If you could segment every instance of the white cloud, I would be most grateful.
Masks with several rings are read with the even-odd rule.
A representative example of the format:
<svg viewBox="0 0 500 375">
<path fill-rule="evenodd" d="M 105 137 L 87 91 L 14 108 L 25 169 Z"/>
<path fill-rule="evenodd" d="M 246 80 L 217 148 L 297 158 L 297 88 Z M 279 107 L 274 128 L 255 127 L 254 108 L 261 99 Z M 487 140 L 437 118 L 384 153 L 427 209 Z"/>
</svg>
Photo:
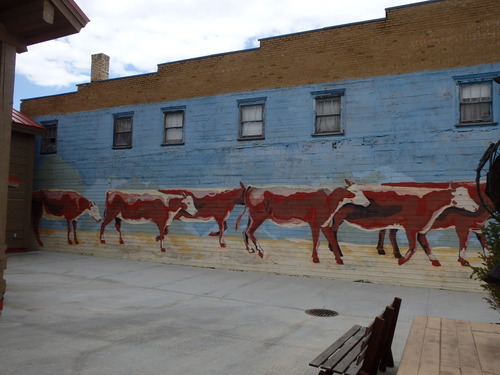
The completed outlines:
<svg viewBox="0 0 500 375">
<path fill-rule="evenodd" d="M 311 0 L 307 2 L 300 0 L 284 0 L 277 2 L 262 0 L 245 1 L 227 0 L 148 0 L 143 2 L 134 0 L 75 0 L 91 21 L 78 34 L 28 47 L 28 52 L 18 56 L 16 70 L 18 74 L 24 75 L 36 85 L 59 87 L 89 82 L 91 54 L 102 52 L 110 56 L 110 76 L 117 77 L 157 71 L 157 64 L 225 52 L 235 51 L 258 46 L 257 39 L 384 17 L 386 8 L 415 2 L 410 0 Z"/>
</svg>

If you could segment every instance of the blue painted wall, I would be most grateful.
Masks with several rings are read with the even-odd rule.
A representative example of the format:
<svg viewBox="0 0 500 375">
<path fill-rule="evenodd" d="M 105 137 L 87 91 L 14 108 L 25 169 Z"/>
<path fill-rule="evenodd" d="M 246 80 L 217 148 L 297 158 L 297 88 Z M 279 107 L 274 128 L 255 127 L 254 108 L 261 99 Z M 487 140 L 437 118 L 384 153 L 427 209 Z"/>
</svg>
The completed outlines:
<svg viewBox="0 0 500 375">
<path fill-rule="evenodd" d="M 176 187 L 238 187 L 239 182 L 256 185 L 342 185 L 345 177 L 362 184 L 404 181 L 436 182 L 474 180 L 476 167 L 487 146 L 500 138 L 499 125 L 457 127 L 459 113 L 457 77 L 480 76 L 484 74 L 500 75 L 500 63 L 458 69 L 389 76 L 316 85 L 190 99 L 36 118 L 38 122 L 58 120 L 58 150 L 56 155 L 36 155 L 35 189 L 59 188 L 76 190 L 97 203 L 103 213 L 106 190 L 114 189 L 149 189 Z M 343 135 L 313 136 L 314 107 L 313 92 L 345 89 L 342 117 Z M 265 97 L 265 140 L 238 141 L 238 100 Z M 184 145 L 162 146 L 163 128 L 163 107 L 186 106 Z M 112 149 L 113 135 L 113 114 L 133 111 L 133 148 L 120 150 Z M 267 223 L 258 230 L 260 238 L 310 238 L 309 229 L 286 229 Z M 375 245 L 376 234 L 343 227 L 340 235 L 342 241 Z M 213 223 L 185 223 L 174 222 L 170 232 L 199 235 L 214 227 Z M 431 232 L 428 237 L 435 245 L 456 246 L 456 236 L 447 232 Z M 493 112 L 495 121 L 500 122 L 500 85 L 493 84 Z M 242 236 L 231 227 L 243 207 L 237 206 L 231 217 L 227 236 Z M 100 225 L 88 220 L 80 220 L 80 229 L 98 231 Z M 156 233 L 152 225 L 130 226 L 125 230 Z M 44 221 L 42 228 L 65 228 L 65 223 Z"/>
</svg>

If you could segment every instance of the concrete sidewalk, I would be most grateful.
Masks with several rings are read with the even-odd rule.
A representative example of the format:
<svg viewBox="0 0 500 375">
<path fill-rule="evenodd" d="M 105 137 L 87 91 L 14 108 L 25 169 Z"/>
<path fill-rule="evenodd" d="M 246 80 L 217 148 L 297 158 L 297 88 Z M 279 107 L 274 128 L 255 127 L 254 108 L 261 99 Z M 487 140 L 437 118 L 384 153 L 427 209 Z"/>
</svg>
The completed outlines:
<svg viewBox="0 0 500 375">
<path fill-rule="evenodd" d="M 185 375 L 302 374 L 315 375 L 318 371 L 307 364 L 353 324 L 368 324 L 396 295 L 403 300 L 393 345 L 395 360 L 399 362 L 413 317 L 417 315 L 439 316 L 483 322 L 499 322 L 500 315 L 489 307 L 482 294 L 351 282 L 305 277 L 284 276 L 262 273 L 221 270 L 44 252 L 8 254 L 8 268 L 5 275 L 8 285 L 0 328 L 0 374 L 45 375 L 78 374 L 86 375 L 161 374 Z M 306 314 L 305 309 L 326 308 L 339 312 L 337 317 L 317 317 Z M 393 375 L 396 369 L 386 372 Z"/>
</svg>

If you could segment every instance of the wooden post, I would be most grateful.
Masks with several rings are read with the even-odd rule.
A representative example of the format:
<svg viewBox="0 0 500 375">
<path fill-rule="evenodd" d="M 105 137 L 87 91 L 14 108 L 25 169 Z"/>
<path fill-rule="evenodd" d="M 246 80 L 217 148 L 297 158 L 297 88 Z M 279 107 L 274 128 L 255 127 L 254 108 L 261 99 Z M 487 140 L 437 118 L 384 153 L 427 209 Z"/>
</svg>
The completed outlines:
<svg viewBox="0 0 500 375">
<path fill-rule="evenodd" d="M 7 262 L 5 254 L 6 250 L 6 222 L 7 212 L 8 184 L 10 153 L 10 146 L 12 122 L 12 113 L 14 82 L 16 51 L 16 47 L 3 41 L 0 41 L 0 313 L 3 308 L 3 298 L 6 288 L 6 283 L 4 279 L 4 271 L 6 268 Z"/>
</svg>

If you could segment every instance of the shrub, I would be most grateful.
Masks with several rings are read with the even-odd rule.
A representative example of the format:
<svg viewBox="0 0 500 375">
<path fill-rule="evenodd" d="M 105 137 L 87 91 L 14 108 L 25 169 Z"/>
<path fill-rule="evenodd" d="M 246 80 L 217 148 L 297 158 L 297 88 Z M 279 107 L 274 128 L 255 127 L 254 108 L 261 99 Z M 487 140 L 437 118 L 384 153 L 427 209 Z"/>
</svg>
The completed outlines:
<svg viewBox="0 0 500 375">
<path fill-rule="evenodd" d="M 480 256 L 482 260 L 481 266 L 475 267 L 471 265 L 472 271 L 471 277 L 477 280 L 483 280 L 487 275 L 495 266 L 500 264 L 500 222 L 492 219 L 483 229 L 483 233 L 487 239 L 488 248 L 490 255 L 488 257 L 482 254 Z M 500 313 L 500 286 L 489 284 L 483 281 L 482 281 L 481 286 L 488 294 L 484 299 L 489 303 L 490 307 Z"/>
</svg>

